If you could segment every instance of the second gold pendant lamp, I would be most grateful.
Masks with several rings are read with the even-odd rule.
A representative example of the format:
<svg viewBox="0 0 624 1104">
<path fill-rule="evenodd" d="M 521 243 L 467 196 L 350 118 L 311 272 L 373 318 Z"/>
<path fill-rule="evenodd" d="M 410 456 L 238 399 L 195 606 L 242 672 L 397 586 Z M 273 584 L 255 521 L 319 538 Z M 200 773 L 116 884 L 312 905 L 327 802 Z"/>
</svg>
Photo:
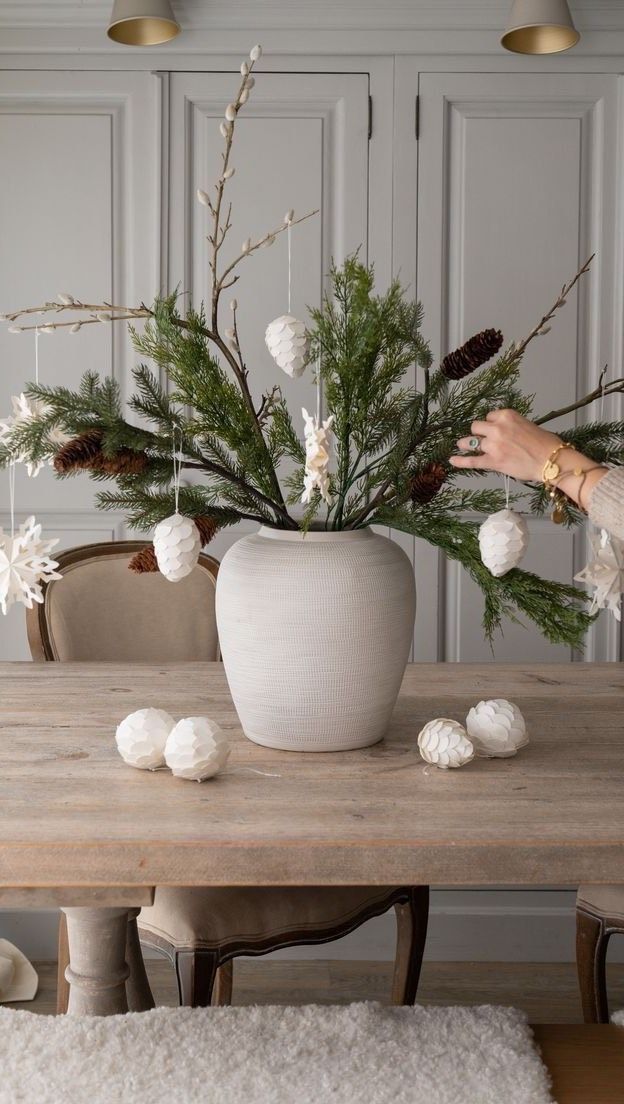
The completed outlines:
<svg viewBox="0 0 624 1104">
<path fill-rule="evenodd" d="M 115 0 L 107 33 L 110 38 L 119 43 L 132 46 L 151 46 L 161 44 L 174 38 L 181 29 L 175 17 L 169 0 Z"/>
<path fill-rule="evenodd" d="M 580 36 L 574 25 L 567 0 L 514 0 L 508 24 L 501 40 L 502 45 L 510 51 L 525 54 L 550 54 L 562 52 L 569 49 L 578 43 Z"/>
</svg>

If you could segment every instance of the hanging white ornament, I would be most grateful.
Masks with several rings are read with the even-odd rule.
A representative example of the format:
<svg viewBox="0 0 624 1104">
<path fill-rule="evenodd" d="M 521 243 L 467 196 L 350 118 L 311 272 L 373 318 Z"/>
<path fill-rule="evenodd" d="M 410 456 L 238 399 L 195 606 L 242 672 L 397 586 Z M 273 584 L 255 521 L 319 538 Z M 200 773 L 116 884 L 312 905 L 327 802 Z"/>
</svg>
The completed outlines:
<svg viewBox="0 0 624 1104">
<path fill-rule="evenodd" d="M 529 534 L 525 518 L 508 507 L 489 516 L 479 528 L 479 543 L 481 559 L 492 575 L 496 577 L 502 576 L 520 563 L 528 546 Z"/>
<path fill-rule="evenodd" d="M 231 749 L 229 739 L 216 723 L 205 717 L 186 717 L 177 723 L 170 733 L 165 748 L 165 759 L 167 765 L 175 776 L 189 780 L 202 781 L 215 775 L 227 762 Z"/>
<path fill-rule="evenodd" d="M 302 503 L 307 504 L 311 501 L 314 490 L 318 490 L 325 502 L 330 503 L 330 477 L 329 468 L 332 436 L 331 431 L 334 420 L 334 414 L 320 424 L 318 416 L 314 418 L 302 407 L 306 453 L 304 481 L 304 488 L 301 498 Z"/>
<path fill-rule="evenodd" d="M 21 526 L 18 532 L 11 535 L 0 529 L 0 607 L 4 615 L 15 602 L 21 602 L 30 610 L 33 606 L 33 602 L 43 603 L 43 593 L 41 583 L 62 578 L 56 570 L 58 563 L 50 558 L 51 551 L 59 542 L 58 538 L 47 540 L 41 540 L 42 527 L 36 521 L 34 516 L 30 516 Z M 14 470 L 12 465 L 11 470 L 11 511 L 13 515 L 13 489 L 12 482 Z"/>
<path fill-rule="evenodd" d="M 153 708 L 144 708 L 129 714 L 116 728 L 116 743 L 120 754 L 126 763 L 135 768 L 154 770 L 165 765 L 164 751 L 167 739 L 175 724 L 174 719 L 164 710 Z"/>
<path fill-rule="evenodd" d="M 49 406 L 45 402 L 27 397 L 24 393 L 11 398 L 13 413 L 6 418 L 0 420 L 0 442 L 10 451 L 13 431 L 27 424 L 35 422 L 41 419 L 49 413 Z M 12 450 L 12 458 L 15 463 L 25 463 L 29 477 L 36 477 L 46 464 L 52 465 L 55 452 L 71 438 L 57 427 L 53 427 L 45 434 L 51 450 L 44 456 L 35 460 L 30 459 L 24 450 Z"/>
<path fill-rule="evenodd" d="M 291 314 L 292 269 L 291 226 L 295 211 L 287 211 L 284 221 L 287 226 L 288 254 L 288 313 L 273 320 L 267 327 L 265 333 L 265 341 L 268 351 L 281 369 L 291 378 L 299 378 L 304 371 L 309 359 L 310 343 L 305 324 Z"/>
<path fill-rule="evenodd" d="M 480 757 L 512 757 L 529 742 L 525 721 L 519 708 L 513 703 L 505 699 L 491 699 L 481 701 L 469 711 L 466 723 L 467 732 L 474 746 L 476 755 Z"/>
<path fill-rule="evenodd" d="M 592 560 L 575 577 L 575 581 L 583 582 L 594 588 L 590 610 L 592 614 L 603 608 L 609 609 L 617 621 L 622 621 L 621 602 L 624 589 L 624 542 L 603 529 L 602 531 L 588 534 L 593 554 Z"/>
<path fill-rule="evenodd" d="M 197 563 L 202 544 L 200 534 L 193 520 L 176 512 L 156 526 L 153 538 L 154 551 L 160 572 L 170 581 L 177 582 L 189 575 Z"/>
<path fill-rule="evenodd" d="M 442 769 L 455 768 L 463 766 L 474 758 L 474 748 L 464 727 L 457 721 L 447 718 L 437 718 L 427 723 L 421 731 L 418 737 L 418 744 L 421 756 L 426 762 Z"/>
<path fill-rule="evenodd" d="M 301 376 L 305 369 L 309 356 L 309 341 L 304 323 L 289 313 L 275 319 L 267 326 L 265 334 L 265 341 L 268 351 L 281 369 L 291 378 L 297 378 Z"/>
</svg>

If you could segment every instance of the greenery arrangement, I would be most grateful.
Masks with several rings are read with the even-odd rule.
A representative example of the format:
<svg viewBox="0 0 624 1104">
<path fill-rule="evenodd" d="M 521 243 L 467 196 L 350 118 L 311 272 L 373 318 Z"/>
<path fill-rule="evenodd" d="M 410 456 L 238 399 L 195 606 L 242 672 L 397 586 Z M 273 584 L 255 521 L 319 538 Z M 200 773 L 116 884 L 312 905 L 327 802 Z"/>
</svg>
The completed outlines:
<svg viewBox="0 0 624 1104">
<path fill-rule="evenodd" d="M 104 488 L 96 498 L 99 508 L 123 512 L 131 526 L 147 531 L 174 512 L 173 459 L 200 480 L 179 488 L 179 512 L 196 520 L 206 543 L 218 529 L 248 519 L 267 526 L 306 530 L 313 524 L 330 529 L 355 529 L 369 525 L 387 526 L 423 538 L 463 565 L 482 590 L 485 600 L 484 629 L 490 637 L 504 617 L 532 619 L 549 640 L 579 646 L 591 619 L 582 607 L 585 593 L 570 585 L 549 581 L 517 568 L 496 579 L 482 563 L 477 540 L 478 516 L 505 507 L 504 491 L 467 487 L 447 461 L 459 439 L 494 407 L 507 407 L 533 417 L 533 398 L 520 389 L 521 360 L 529 343 L 548 329 L 547 325 L 590 264 L 584 265 L 525 341 L 503 348 L 503 336 L 494 329 L 476 335 L 434 368 L 431 352 L 421 333 L 422 310 L 395 281 L 384 294 L 375 294 L 373 271 L 354 256 L 331 271 L 329 287 L 321 307 L 310 311 L 308 363 L 318 375 L 334 439 L 327 497 L 315 490 L 304 510 L 292 509 L 301 502 L 307 453 L 278 385 L 260 395 L 253 394 L 253 374 L 240 349 L 235 298 L 230 302 L 231 325 L 221 334 L 220 302 L 223 292 L 239 280 L 238 265 L 300 220 L 290 211 L 283 224 L 255 241 L 246 240 L 238 257 L 220 270 L 220 252 L 231 226 L 231 208 L 224 203 L 235 123 L 253 85 L 252 70 L 260 54 L 257 46 L 241 68 L 242 80 L 236 100 L 227 107 L 221 130 L 225 141 L 221 173 L 212 193 L 197 193 L 210 215 L 212 301 L 181 313 L 176 294 L 135 308 L 81 302 L 70 295 L 5 316 L 14 330 L 35 329 L 23 315 L 45 311 L 40 330 L 124 321 L 131 326 L 135 350 L 147 360 L 134 370 L 135 392 L 125 410 L 116 382 L 87 371 L 78 391 L 32 383 L 25 389 L 31 415 L 15 419 L 0 443 L 0 461 L 4 466 L 18 458 L 35 463 L 50 460 L 60 478 L 86 471 L 93 480 L 115 480 L 116 489 Z M 624 422 L 592 422 L 562 431 L 561 436 L 598 462 L 623 463 Z M 589 404 L 602 394 L 624 390 L 624 380 L 614 380 L 565 408 L 535 417 L 542 424 Z M 543 514 L 549 503 L 542 486 L 518 488 L 532 513 Z M 582 515 L 570 504 L 565 523 L 575 525 Z M 140 570 L 154 566 L 146 556 L 135 566 Z"/>
</svg>

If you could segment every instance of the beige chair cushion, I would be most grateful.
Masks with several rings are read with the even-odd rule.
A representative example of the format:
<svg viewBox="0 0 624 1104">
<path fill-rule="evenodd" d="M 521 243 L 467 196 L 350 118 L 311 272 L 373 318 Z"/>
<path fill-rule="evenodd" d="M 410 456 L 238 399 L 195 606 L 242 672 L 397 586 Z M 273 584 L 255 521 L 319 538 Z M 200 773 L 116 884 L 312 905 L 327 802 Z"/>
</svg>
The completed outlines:
<svg viewBox="0 0 624 1104">
<path fill-rule="evenodd" d="M 579 887 L 577 895 L 577 906 L 615 920 L 621 920 L 624 925 L 624 885 L 584 885 Z"/>
<path fill-rule="evenodd" d="M 189 576 L 177 583 L 168 582 L 160 573 L 136 574 L 128 569 L 129 553 L 121 553 L 81 561 L 63 568 L 63 578 L 47 586 L 45 594 L 45 613 L 55 660 L 64 661 L 110 661 L 147 662 L 215 660 L 219 652 L 215 613 L 215 579 L 209 571 L 198 565 Z"/>
<path fill-rule="evenodd" d="M 268 940 L 277 942 L 289 933 L 296 932 L 322 938 L 323 932 L 356 919 L 364 908 L 384 910 L 383 904 L 393 890 L 378 887 L 337 888 L 329 887 L 261 888 L 160 888 L 156 889 L 154 905 L 141 910 L 138 922 L 141 937 L 149 944 L 150 933 L 180 949 L 199 948 L 212 949 L 239 942 L 252 946 Z"/>
</svg>

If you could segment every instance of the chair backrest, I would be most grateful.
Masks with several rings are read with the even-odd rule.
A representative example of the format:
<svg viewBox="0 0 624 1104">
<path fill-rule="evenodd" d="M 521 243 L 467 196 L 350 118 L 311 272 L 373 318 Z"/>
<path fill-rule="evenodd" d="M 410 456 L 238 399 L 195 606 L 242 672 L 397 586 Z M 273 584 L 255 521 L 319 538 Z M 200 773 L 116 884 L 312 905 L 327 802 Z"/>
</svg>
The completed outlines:
<svg viewBox="0 0 624 1104">
<path fill-rule="evenodd" d="M 139 540 L 86 545 L 64 551 L 57 555 L 62 578 L 45 585 L 43 602 L 27 612 L 27 631 L 33 660 L 160 662 L 170 661 L 217 660 L 219 655 L 215 610 L 215 590 L 218 561 L 201 553 L 197 566 L 189 576 L 177 583 L 170 583 L 160 572 L 137 574 L 127 568 L 130 559 L 147 545 Z"/>
</svg>

